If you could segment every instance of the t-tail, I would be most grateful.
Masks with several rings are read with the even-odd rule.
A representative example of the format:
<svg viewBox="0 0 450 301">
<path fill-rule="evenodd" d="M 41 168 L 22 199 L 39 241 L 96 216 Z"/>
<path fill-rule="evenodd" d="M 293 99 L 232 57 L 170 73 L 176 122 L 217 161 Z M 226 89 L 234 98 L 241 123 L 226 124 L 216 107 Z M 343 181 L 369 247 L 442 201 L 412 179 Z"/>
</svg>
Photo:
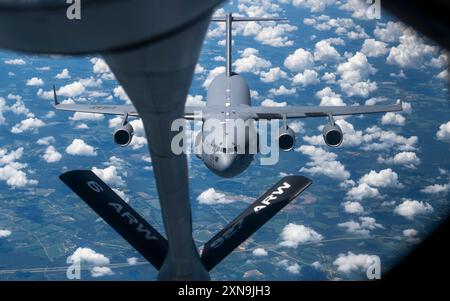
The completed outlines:
<svg viewBox="0 0 450 301">
<path fill-rule="evenodd" d="M 226 76 L 231 78 L 232 74 L 232 23 L 235 22 L 263 21 L 287 21 L 287 19 L 281 18 L 274 18 L 252 17 L 234 17 L 231 13 L 227 13 L 225 16 L 219 17 L 212 17 L 211 21 L 218 22 L 226 22 Z"/>
</svg>

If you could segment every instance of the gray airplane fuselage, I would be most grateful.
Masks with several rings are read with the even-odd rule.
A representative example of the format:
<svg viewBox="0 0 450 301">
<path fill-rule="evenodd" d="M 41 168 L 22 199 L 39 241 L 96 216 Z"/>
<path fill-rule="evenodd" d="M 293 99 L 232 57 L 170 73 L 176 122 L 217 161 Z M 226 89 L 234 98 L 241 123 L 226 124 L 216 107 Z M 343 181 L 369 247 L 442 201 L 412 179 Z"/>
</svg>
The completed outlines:
<svg viewBox="0 0 450 301">
<path fill-rule="evenodd" d="M 249 87 L 245 79 L 240 75 L 233 73 L 228 76 L 224 73 L 215 77 L 208 88 L 206 106 L 214 107 L 218 113 L 208 114 L 203 121 L 202 131 L 197 137 L 196 144 L 200 143 L 200 138 L 202 138 L 203 144 L 203 151 L 198 156 L 211 171 L 219 176 L 228 178 L 236 176 L 246 170 L 253 160 L 254 154 L 249 151 L 251 143 L 257 141 L 251 141 L 253 132 L 255 128 L 251 118 L 246 114 L 239 113 L 239 108 L 245 106 L 251 106 L 250 92 Z M 222 125 L 220 130 L 212 132 L 204 128 L 209 119 L 213 119 Z M 247 130 L 243 131 L 242 128 L 229 126 L 238 120 L 242 122 L 247 122 Z"/>
</svg>

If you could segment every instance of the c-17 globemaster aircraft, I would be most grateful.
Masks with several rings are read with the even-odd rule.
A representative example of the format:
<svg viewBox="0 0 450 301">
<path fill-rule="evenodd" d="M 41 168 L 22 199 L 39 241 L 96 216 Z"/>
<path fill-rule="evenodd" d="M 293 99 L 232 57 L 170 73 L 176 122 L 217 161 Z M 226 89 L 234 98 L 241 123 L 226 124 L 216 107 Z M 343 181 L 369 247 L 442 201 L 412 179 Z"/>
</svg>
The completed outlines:
<svg viewBox="0 0 450 301">
<path fill-rule="evenodd" d="M 205 123 L 212 116 L 226 121 L 227 118 L 282 119 L 284 123 L 279 140 L 280 148 L 291 149 L 294 142 L 293 131 L 287 128 L 286 119 L 318 116 L 329 117 L 330 124 L 324 134 L 325 141 L 332 146 L 338 146 L 342 140 L 342 132 L 334 123 L 333 116 L 392 111 L 400 110 L 402 106 L 344 107 L 295 107 L 273 108 L 251 107 L 249 89 L 244 79 L 231 71 L 231 24 L 234 18 L 231 14 L 216 20 L 227 24 L 227 73 L 217 77 L 209 88 L 207 106 L 202 108 L 185 107 L 186 98 L 203 41 L 214 10 L 224 0 L 87 0 L 82 2 L 80 18 L 75 20 L 68 17 L 68 4 L 58 0 L 0 0 L 0 48 L 34 53 L 79 55 L 83 54 L 100 53 L 132 101 L 134 107 L 112 106 L 89 106 L 88 112 L 124 115 L 123 127 L 116 132 L 115 139 L 120 144 L 128 144 L 132 130 L 127 122 L 128 115 L 138 116 L 142 119 L 147 137 L 165 230 L 166 239 L 90 170 L 73 170 L 65 173 L 59 177 L 98 214 L 153 265 L 159 271 L 158 280 L 210 280 L 209 271 L 286 205 L 293 200 L 311 184 L 311 180 L 301 176 L 284 177 L 251 205 L 240 215 L 206 243 L 200 256 L 192 236 L 191 208 L 189 201 L 188 170 L 186 153 L 175 154 L 170 147 L 175 134 L 170 127 L 176 119 L 193 117 L 191 113 L 201 112 Z M 229 156 L 226 151 L 218 154 L 220 165 L 208 164 L 212 170 L 224 176 L 234 176 L 246 168 L 250 159 L 243 160 L 237 155 Z"/>
<path fill-rule="evenodd" d="M 203 148 L 196 154 L 212 172 L 223 177 L 233 177 L 243 172 L 253 160 L 252 143 L 258 143 L 257 135 L 251 135 L 257 131 L 252 123 L 247 123 L 249 130 L 243 132 L 244 128 L 228 127 L 227 124 L 239 124 L 232 121 L 241 120 L 245 122 L 264 119 L 279 119 L 283 121 L 278 133 L 277 141 L 280 149 L 284 151 L 289 151 L 293 149 L 295 142 L 295 133 L 287 124 L 287 119 L 294 118 L 319 117 L 325 117 L 329 119 L 329 123 L 323 128 L 323 138 L 326 144 L 331 147 L 338 147 L 342 142 L 344 137 L 341 129 L 334 121 L 334 116 L 353 115 L 400 111 L 402 110 L 402 103 L 391 105 L 353 106 L 299 106 L 277 107 L 252 107 L 249 87 L 245 79 L 240 75 L 232 71 L 232 23 L 247 21 L 283 21 L 287 19 L 244 17 L 235 17 L 230 13 L 222 17 L 213 17 L 212 21 L 226 23 L 226 72 L 215 77 L 208 88 L 206 106 L 186 106 L 184 118 L 189 120 L 198 119 L 205 124 L 210 120 L 214 120 L 223 125 L 218 132 L 214 131 L 202 130 L 196 137 L 195 145 Z M 123 116 L 122 125 L 113 132 L 114 143 L 125 147 L 131 143 L 133 136 L 133 128 L 127 120 L 131 116 L 139 116 L 133 105 L 100 105 L 60 104 L 57 98 L 55 87 L 53 87 L 55 108 L 59 110 L 102 114 L 119 115 Z M 255 145 L 255 150 L 259 149 L 259 145 Z"/>
</svg>

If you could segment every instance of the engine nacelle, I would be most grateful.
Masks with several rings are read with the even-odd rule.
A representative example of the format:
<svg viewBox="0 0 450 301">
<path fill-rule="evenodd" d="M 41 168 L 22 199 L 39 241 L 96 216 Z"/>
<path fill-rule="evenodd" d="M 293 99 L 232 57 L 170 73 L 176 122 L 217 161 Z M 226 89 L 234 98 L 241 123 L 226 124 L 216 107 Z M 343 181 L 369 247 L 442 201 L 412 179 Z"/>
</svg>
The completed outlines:
<svg viewBox="0 0 450 301">
<path fill-rule="evenodd" d="M 295 134 L 293 130 L 291 128 L 282 126 L 280 129 L 280 132 L 278 140 L 279 148 L 284 151 L 291 151 L 295 144 Z"/>
<path fill-rule="evenodd" d="M 323 137 L 324 141 L 328 146 L 333 147 L 337 147 L 342 144 L 343 138 L 343 133 L 340 127 L 336 124 L 327 124 L 323 129 Z"/>
<path fill-rule="evenodd" d="M 120 146 L 124 147 L 130 144 L 131 143 L 134 132 L 134 130 L 130 123 L 126 123 L 121 127 L 116 129 L 113 135 L 114 139 L 114 142 Z"/>
</svg>

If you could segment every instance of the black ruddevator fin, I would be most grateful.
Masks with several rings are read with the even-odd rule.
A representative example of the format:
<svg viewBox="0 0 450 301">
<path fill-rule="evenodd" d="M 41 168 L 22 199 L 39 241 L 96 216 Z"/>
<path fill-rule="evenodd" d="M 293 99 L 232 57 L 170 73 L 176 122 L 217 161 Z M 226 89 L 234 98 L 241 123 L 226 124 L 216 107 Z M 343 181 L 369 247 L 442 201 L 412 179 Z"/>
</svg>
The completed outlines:
<svg viewBox="0 0 450 301">
<path fill-rule="evenodd" d="M 149 224 L 130 206 L 123 200 L 106 184 L 90 170 L 74 170 L 62 174 L 59 178 L 71 189 L 89 206 L 101 217 L 150 262 L 153 266 L 159 270 L 162 265 L 167 253 L 168 245 L 167 240 L 154 228 Z"/>
<path fill-rule="evenodd" d="M 259 198 L 223 229 L 207 242 L 204 246 L 201 258 L 206 269 L 211 270 L 237 247 L 248 238 L 269 220 L 284 207 L 294 199 L 302 192 L 312 184 L 311 180 L 302 176 L 286 176 L 267 191 L 264 195 Z"/>
</svg>

